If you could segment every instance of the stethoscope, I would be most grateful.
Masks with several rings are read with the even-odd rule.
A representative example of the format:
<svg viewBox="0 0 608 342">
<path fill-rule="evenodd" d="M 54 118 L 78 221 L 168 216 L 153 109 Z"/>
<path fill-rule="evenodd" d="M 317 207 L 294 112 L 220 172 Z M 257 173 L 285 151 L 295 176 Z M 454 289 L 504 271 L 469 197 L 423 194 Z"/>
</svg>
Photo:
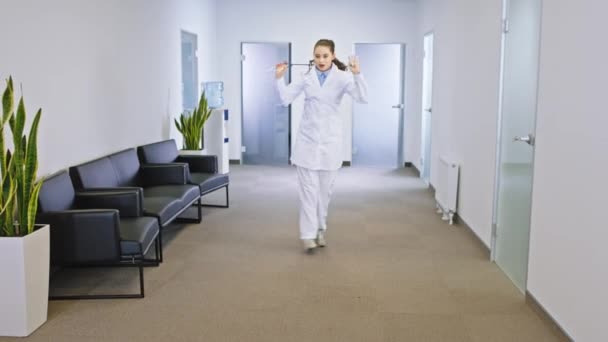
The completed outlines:
<svg viewBox="0 0 608 342">
<path fill-rule="evenodd" d="M 307 66 L 308 68 L 308 72 L 307 70 L 306 74 L 309 74 L 312 69 L 314 65 L 314 60 L 310 60 L 309 63 L 305 64 L 306 63 L 292 63 L 288 64 L 289 67 L 294 66 Z"/>
<path fill-rule="evenodd" d="M 311 71 L 314 65 L 314 60 L 310 60 L 309 63 L 288 63 L 287 65 L 288 67 L 297 66 L 306 66 L 308 67 L 308 71 L 306 73 L 307 75 Z M 270 72 L 271 72 L 275 71 L 276 67 L 275 66 L 271 66 L 265 71 Z"/>
<path fill-rule="evenodd" d="M 308 64 L 300 63 L 292 63 L 288 64 L 289 67 L 294 66 L 307 66 L 308 68 L 306 74 L 309 74 L 312 69 L 314 65 L 314 60 L 310 60 Z M 352 65 L 348 65 L 347 68 L 350 68 L 351 66 Z"/>
<path fill-rule="evenodd" d="M 308 68 L 307 72 L 304 74 L 309 74 L 311 71 L 314 65 L 314 60 L 310 60 L 309 63 L 288 63 L 288 67 L 297 66 L 307 66 Z M 272 67 L 267 70 L 269 71 L 274 71 L 276 67 Z"/>
</svg>

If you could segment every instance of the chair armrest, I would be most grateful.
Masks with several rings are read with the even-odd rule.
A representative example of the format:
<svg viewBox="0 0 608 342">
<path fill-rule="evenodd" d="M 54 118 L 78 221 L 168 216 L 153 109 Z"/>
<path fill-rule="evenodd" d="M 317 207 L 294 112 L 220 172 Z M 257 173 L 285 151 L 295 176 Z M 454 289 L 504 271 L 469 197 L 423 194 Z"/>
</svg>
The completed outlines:
<svg viewBox="0 0 608 342">
<path fill-rule="evenodd" d="M 50 231 L 51 261 L 53 265 L 78 265 L 100 263 L 110 263 L 120 261 L 121 254 L 118 210 L 68 210 L 42 213 L 37 216 L 36 223 L 50 224 Z"/>
<path fill-rule="evenodd" d="M 179 155 L 175 161 L 182 163 L 187 163 L 190 167 L 190 172 L 215 173 L 217 173 L 217 156 L 213 155 L 202 156 L 200 155 Z"/>
<path fill-rule="evenodd" d="M 95 188 L 77 192 L 75 196 L 75 206 L 79 209 L 117 209 L 122 217 L 138 217 L 143 215 L 143 189 L 138 187 L 119 187 L 115 188 Z"/>
<path fill-rule="evenodd" d="M 180 155 L 175 161 L 180 162 L 188 163 L 191 172 L 210 173 L 218 173 L 218 161 L 217 156 L 213 155 Z"/>
<path fill-rule="evenodd" d="M 145 186 L 166 185 L 186 185 L 190 178 L 188 164 L 184 163 L 168 163 L 164 164 L 142 164 L 140 167 L 140 172 L 142 177 L 142 181 Z"/>
</svg>

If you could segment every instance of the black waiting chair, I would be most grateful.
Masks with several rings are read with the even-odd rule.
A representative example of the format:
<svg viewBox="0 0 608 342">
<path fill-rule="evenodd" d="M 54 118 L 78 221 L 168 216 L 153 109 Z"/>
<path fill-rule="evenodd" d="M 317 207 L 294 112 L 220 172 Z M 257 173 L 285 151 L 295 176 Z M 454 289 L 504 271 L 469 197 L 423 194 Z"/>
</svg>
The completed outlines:
<svg viewBox="0 0 608 342">
<path fill-rule="evenodd" d="M 69 171 L 75 187 L 79 191 L 119 190 L 126 187 L 128 189 L 134 187 L 142 191 L 142 205 L 144 215 L 156 217 L 161 229 L 160 234 L 162 238 L 162 229 L 172 222 L 200 223 L 202 216 L 200 208 L 201 199 L 198 187 L 188 183 L 189 172 L 187 163 L 175 163 L 148 165 L 141 165 L 135 148 L 125 150 L 82 164 L 70 167 Z M 177 218 L 193 205 L 198 206 L 198 218 Z M 160 261 L 163 262 L 163 251 L 161 242 L 160 253 Z"/>
<path fill-rule="evenodd" d="M 163 164 L 170 163 L 188 163 L 190 174 L 189 183 L 199 186 L 201 197 L 222 188 L 226 188 L 226 204 L 222 205 L 202 204 L 202 206 L 228 208 L 229 206 L 229 174 L 219 174 L 217 156 L 211 155 L 179 155 L 175 140 L 171 139 L 141 146 L 137 148 L 138 153 L 141 163 L 145 165 Z"/>
<path fill-rule="evenodd" d="M 49 296 L 50 300 L 71 299 L 99 299 L 144 298 L 144 266 L 158 266 L 160 243 L 158 222 L 154 217 L 143 217 L 142 194 L 141 189 L 129 188 L 117 190 L 102 190 L 83 193 L 75 191 L 71 179 L 66 171 L 61 171 L 45 179 L 39 193 L 36 223 L 50 224 L 50 239 L 51 265 L 58 267 L 134 267 L 139 269 L 140 293 L 134 294 Z M 145 256 L 153 244 L 155 246 L 156 258 L 148 261 Z"/>
</svg>

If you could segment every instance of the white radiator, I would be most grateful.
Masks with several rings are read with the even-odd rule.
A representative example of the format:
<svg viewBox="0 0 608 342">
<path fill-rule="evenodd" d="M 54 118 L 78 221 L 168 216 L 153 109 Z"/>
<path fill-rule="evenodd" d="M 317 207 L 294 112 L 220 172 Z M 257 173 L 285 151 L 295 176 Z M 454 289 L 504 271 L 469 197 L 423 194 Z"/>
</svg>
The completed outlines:
<svg viewBox="0 0 608 342">
<path fill-rule="evenodd" d="M 437 211 L 437 213 L 442 214 L 442 219 L 448 221 L 449 219 L 449 224 L 452 225 L 454 215 L 457 209 L 458 188 L 459 178 L 459 166 L 454 162 L 440 155 L 438 166 L 438 182 L 435 188 L 435 196 Z"/>
</svg>

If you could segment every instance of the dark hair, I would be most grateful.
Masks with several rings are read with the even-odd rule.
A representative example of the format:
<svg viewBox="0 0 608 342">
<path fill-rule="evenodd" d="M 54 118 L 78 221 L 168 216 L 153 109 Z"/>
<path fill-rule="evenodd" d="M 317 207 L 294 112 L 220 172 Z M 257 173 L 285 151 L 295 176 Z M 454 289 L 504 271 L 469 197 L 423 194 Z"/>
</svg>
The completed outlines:
<svg viewBox="0 0 608 342">
<path fill-rule="evenodd" d="M 335 55 L 335 44 L 332 40 L 326 39 L 321 39 L 316 42 L 316 43 L 313 50 L 320 46 L 328 47 L 333 55 L 334 53 Z M 344 71 L 347 69 L 346 65 L 336 58 L 334 58 L 333 62 L 340 70 Z"/>
</svg>

